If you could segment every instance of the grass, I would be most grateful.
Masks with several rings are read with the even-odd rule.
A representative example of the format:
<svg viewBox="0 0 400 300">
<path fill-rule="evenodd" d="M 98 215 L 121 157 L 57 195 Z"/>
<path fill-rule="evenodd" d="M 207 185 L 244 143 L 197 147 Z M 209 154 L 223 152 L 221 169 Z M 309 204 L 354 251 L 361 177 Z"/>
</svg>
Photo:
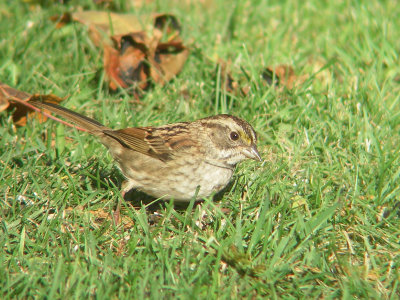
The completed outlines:
<svg viewBox="0 0 400 300">
<path fill-rule="evenodd" d="M 48 17 L 67 11 L 96 8 L 92 1 L 71 1 L 64 5 L 43 0 L 41 5 L 20 2 L 0 3 L 0 81 L 23 91 L 67 97 L 63 104 L 115 128 L 152 125 L 198 118 L 217 113 L 230 113 L 247 119 L 259 134 L 263 163 L 247 162 L 238 166 L 233 183 L 220 200 L 205 199 L 203 205 L 181 209 L 170 203 L 133 207 L 131 201 L 123 201 L 123 226 L 113 227 L 109 214 L 118 199 L 121 177 L 109 154 L 95 139 L 50 121 L 41 124 L 32 119 L 26 127 L 14 127 L 10 112 L 2 112 L 0 119 L 0 217 L 1 221 L 0 298 L 222 298 L 374 298 L 397 299 L 399 295 L 400 240 L 399 179 L 400 118 L 399 7 L 396 1 L 267 1 L 152 1 L 143 7 L 131 8 L 123 1 L 115 1 L 115 10 L 135 13 L 172 12 L 182 23 L 184 40 L 193 50 L 181 74 L 166 86 L 153 88 L 138 103 L 125 93 L 109 93 L 104 80 L 101 52 L 91 42 L 84 26 L 75 23 L 57 30 Z M 296 88 L 290 89 L 269 87 L 260 76 L 265 66 L 291 65 L 298 77 Z M 229 94 L 219 87 L 217 60 L 229 61 L 232 75 L 251 92 Z"/>
</svg>

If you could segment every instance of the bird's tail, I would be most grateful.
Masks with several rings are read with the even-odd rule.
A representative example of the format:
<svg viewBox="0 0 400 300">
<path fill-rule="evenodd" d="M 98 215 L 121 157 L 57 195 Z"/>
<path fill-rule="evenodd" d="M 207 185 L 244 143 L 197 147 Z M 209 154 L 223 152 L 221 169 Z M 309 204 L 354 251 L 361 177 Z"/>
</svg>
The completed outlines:
<svg viewBox="0 0 400 300">
<path fill-rule="evenodd" d="M 109 129 L 102 124 L 95 120 L 85 116 L 61 106 L 56 104 L 34 100 L 29 101 L 24 101 L 25 105 L 35 110 L 52 119 L 62 123 L 68 126 L 74 127 L 78 129 L 78 130 L 87 131 L 94 134 L 99 131 Z M 48 113 L 48 111 L 57 115 L 68 121 L 73 123 L 78 126 L 73 126 L 54 116 Z M 21 103 L 23 101 L 17 101 Z"/>
</svg>

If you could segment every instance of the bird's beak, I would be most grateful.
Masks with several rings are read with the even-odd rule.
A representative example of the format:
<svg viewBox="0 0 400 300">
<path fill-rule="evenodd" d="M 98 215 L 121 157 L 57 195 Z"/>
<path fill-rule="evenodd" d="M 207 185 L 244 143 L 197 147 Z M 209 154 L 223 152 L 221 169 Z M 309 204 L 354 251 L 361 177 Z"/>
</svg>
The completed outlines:
<svg viewBox="0 0 400 300">
<path fill-rule="evenodd" d="M 248 147 L 244 152 L 245 156 L 251 159 L 255 160 L 262 161 L 261 157 L 257 149 L 256 145 L 255 145 Z"/>
</svg>

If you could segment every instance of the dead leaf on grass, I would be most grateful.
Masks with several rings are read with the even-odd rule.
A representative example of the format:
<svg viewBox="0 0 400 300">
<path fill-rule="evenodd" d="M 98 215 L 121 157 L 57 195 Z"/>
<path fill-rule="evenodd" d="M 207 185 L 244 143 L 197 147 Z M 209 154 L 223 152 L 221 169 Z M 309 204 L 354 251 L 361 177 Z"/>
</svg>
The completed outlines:
<svg viewBox="0 0 400 300">
<path fill-rule="evenodd" d="M 129 10 L 133 8 L 139 8 L 149 4 L 155 0 L 125 0 L 124 3 L 126 7 L 126 10 Z M 93 0 L 93 2 L 97 5 L 101 7 L 107 8 L 111 10 L 115 10 L 117 6 L 115 2 L 115 0 Z"/>
<path fill-rule="evenodd" d="M 304 81 L 300 79 L 295 73 L 293 67 L 286 65 L 279 65 L 275 67 L 266 67 L 262 73 L 262 77 L 266 82 L 269 85 L 279 86 L 283 86 L 289 89 L 291 89 L 296 85 Z"/>
<path fill-rule="evenodd" d="M 219 73 L 220 76 L 221 88 L 223 90 L 230 93 L 234 93 L 237 89 L 238 87 L 238 83 L 233 77 L 231 74 L 231 62 L 229 61 L 226 62 L 222 60 L 219 60 L 217 66 L 217 74 Z"/>
<path fill-rule="evenodd" d="M 19 102 L 23 101 L 27 102 L 33 100 L 39 100 L 57 104 L 59 104 L 63 99 L 51 94 L 47 95 L 34 94 L 32 95 L 22 91 L 20 91 L 0 82 L 0 111 L 7 110 L 14 110 L 13 115 L 13 120 L 16 125 L 21 126 L 25 126 L 27 122 L 27 118 L 34 112 L 34 110 L 25 105 Z M 41 122 L 43 122 L 48 118 L 42 114 L 36 114 L 36 118 Z"/>
<path fill-rule="evenodd" d="M 220 58 L 216 64 L 216 72 L 220 85 L 220 90 L 233 94 L 239 94 L 242 96 L 247 96 L 250 92 L 252 88 L 251 81 L 253 80 L 251 75 L 245 68 L 239 67 L 243 76 L 237 75 L 238 74 L 233 75 L 231 63 L 230 61 L 223 61 Z M 264 81 L 265 84 L 279 88 L 284 87 L 288 89 L 292 89 L 297 86 L 305 82 L 307 75 L 297 76 L 295 73 L 294 68 L 288 65 L 279 65 L 275 67 L 265 67 L 261 72 L 261 77 Z"/>
<path fill-rule="evenodd" d="M 109 83 L 110 90 L 121 88 L 137 93 L 150 87 L 151 83 L 163 85 L 174 77 L 181 71 L 189 53 L 180 37 L 181 28 L 179 22 L 172 14 L 159 14 L 141 17 L 131 14 L 121 14 L 97 11 L 86 11 L 69 14 L 53 19 L 58 22 L 57 27 L 62 26 L 68 21 L 74 20 L 87 25 L 89 29 L 89 34 L 95 45 L 104 47 L 104 67 Z"/>
</svg>

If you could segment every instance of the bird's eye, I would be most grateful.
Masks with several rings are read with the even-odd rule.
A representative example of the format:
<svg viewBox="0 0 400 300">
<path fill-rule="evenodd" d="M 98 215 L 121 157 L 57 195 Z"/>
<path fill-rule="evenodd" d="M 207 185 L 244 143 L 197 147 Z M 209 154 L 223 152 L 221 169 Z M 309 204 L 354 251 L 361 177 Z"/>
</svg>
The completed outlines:
<svg viewBox="0 0 400 300">
<path fill-rule="evenodd" d="M 233 132 L 230 133 L 230 136 L 231 140 L 236 141 L 239 139 L 239 134 L 238 133 L 233 131 Z"/>
</svg>

